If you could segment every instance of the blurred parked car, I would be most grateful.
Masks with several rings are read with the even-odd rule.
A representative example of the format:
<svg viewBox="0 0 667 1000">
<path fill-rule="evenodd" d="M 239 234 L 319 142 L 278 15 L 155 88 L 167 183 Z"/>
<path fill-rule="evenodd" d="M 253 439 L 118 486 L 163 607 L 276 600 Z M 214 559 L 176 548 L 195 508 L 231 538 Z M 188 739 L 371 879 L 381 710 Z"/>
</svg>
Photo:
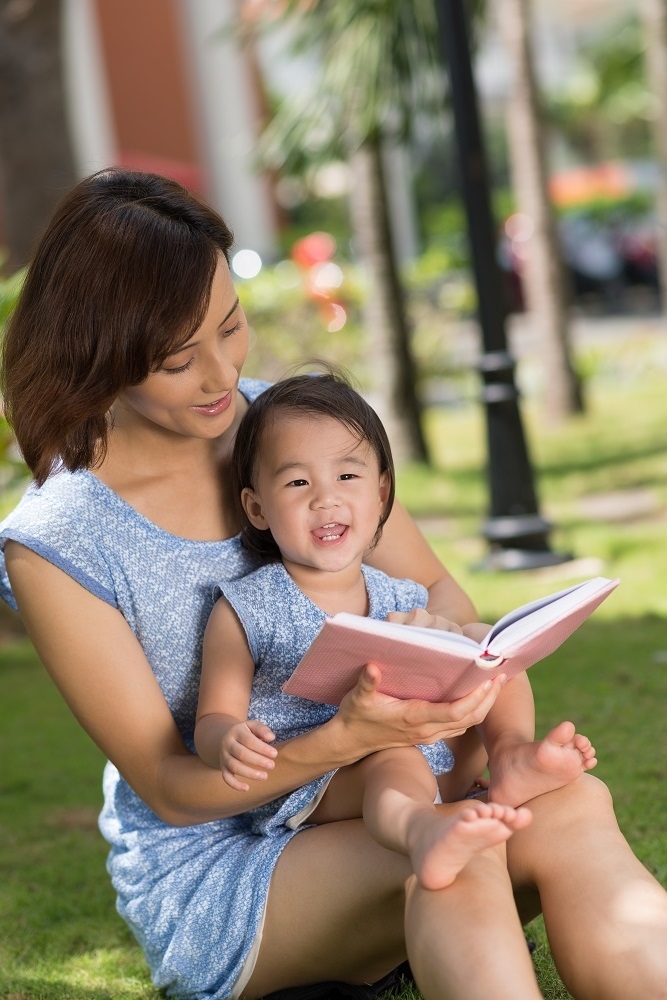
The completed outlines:
<svg viewBox="0 0 667 1000">
<path fill-rule="evenodd" d="M 567 212 L 558 222 L 562 259 L 571 296 L 575 302 L 594 297 L 607 312 L 623 310 L 627 290 L 641 286 L 657 294 L 658 284 L 656 222 L 649 216 L 615 216 L 610 213 L 608 218 L 584 210 Z M 499 261 L 505 274 L 509 309 L 517 311 L 525 307 L 521 279 L 533 229 L 531 220 L 517 213 L 506 220 L 502 230 L 498 253 Z"/>
<path fill-rule="evenodd" d="M 625 309 L 630 289 L 644 288 L 657 297 L 659 289 L 657 258 L 657 222 L 646 206 L 652 205 L 659 176 L 659 169 L 653 161 L 625 161 L 576 166 L 556 172 L 549 180 L 549 194 L 559 214 L 558 224 L 563 261 L 571 295 L 575 302 L 593 298 L 609 312 Z M 523 308 L 521 276 L 533 229 L 531 220 L 517 212 L 505 220 L 500 238 L 499 259 L 505 274 L 510 309 Z"/>
</svg>

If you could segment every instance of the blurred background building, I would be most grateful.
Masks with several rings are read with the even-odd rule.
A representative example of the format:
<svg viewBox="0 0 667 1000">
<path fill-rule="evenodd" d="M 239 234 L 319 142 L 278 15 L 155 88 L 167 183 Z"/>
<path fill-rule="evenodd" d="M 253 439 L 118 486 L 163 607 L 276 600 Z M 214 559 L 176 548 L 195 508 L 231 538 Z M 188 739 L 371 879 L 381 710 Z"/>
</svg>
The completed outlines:
<svg viewBox="0 0 667 1000">
<path fill-rule="evenodd" d="M 228 29 L 238 7 L 232 0 L 66 0 L 64 42 L 67 91 L 76 161 L 81 176 L 112 163 L 170 175 L 207 198 L 223 213 L 235 232 L 238 246 L 251 247 L 264 257 L 274 256 L 276 217 L 268 180 L 252 168 L 262 113 L 262 89 L 250 49 L 242 51 Z"/>
</svg>

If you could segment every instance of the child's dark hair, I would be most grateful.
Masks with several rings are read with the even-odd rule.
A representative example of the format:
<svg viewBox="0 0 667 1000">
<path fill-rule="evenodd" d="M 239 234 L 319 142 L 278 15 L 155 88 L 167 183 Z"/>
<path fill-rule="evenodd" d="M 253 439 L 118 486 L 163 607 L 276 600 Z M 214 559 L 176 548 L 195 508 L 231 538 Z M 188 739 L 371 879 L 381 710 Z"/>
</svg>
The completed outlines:
<svg viewBox="0 0 667 1000">
<path fill-rule="evenodd" d="M 266 390 L 251 404 L 238 429 L 232 459 L 232 484 L 236 506 L 242 523 L 242 539 L 246 548 L 266 561 L 280 560 L 281 555 L 270 531 L 257 528 L 250 523 L 241 504 L 241 493 L 244 488 L 254 489 L 265 429 L 281 417 L 301 414 L 326 416 L 338 420 L 362 441 L 367 441 L 378 459 L 380 473 L 387 475 L 389 483 L 388 494 L 371 547 L 376 546 L 393 504 L 395 493 L 395 477 L 394 466 L 387 434 L 377 414 L 358 392 L 354 390 L 342 372 L 328 365 L 324 373 L 298 375 L 279 381 Z"/>
</svg>

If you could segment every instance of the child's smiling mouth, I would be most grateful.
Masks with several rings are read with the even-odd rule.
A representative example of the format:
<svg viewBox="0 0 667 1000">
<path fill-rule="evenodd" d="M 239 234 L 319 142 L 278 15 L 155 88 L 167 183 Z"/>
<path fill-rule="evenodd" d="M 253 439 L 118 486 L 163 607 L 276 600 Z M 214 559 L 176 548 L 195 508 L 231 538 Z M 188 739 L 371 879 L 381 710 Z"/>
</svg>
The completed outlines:
<svg viewBox="0 0 667 1000">
<path fill-rule="evenodd" d="M 347 530 L 347 525 L 336 522 L 332 522 L 322 526 L 313 530 L 312 533 L 317 540 L 323 542 L 329 542 L 338 541 L 344 534 Z"/>
</svg>

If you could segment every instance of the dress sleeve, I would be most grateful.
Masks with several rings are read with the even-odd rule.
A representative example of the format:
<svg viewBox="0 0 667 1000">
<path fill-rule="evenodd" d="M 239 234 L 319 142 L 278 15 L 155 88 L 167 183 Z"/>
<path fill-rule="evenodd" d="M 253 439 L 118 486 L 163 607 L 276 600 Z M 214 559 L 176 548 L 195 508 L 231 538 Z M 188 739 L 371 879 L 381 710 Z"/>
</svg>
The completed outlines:
<svg viewBox="0 0 667 1000">
<path fill-rule="evenodd" d="M 402 612 L 406 613 L 419 608 L 426 608 L 428 600 L 428 591 L 419 583 L 410 579 L 400 579 L 391 577 L 379 570 L 364 564 L 362 568 L 370 601 L 370 617 L 381 620 L 385 619 L 389 612 Z"/>
<path fill-rule="evenodd" d="M 409 579 L 397 579 L 392 581 L 395 589 L 396 611 L 403 612 L 408 612 L 420 608 L 426 608 L 428 601 L 428 590 L 421 584 Z"/>
<path fill-rule="evenodd" d="M 280 618 L 286 584 L 286 573 L 281 563 L 274 562 L 262 565 L 245 576 L 220 583 L 216 590 L 217 595 L 223 595 L 233 608 L 245 632 L 250 652 L 256 667 L 260 666 L 264 660 L 274 641 L 276 620 Z M 272 609 L 271 613 L 267 615 L 267 609 Z"/>
<path fill-rule="evenodd" d="M 113 607 L 118 607 L 112 575 L 104 556 L 104 542 L 100 539 L 101 521 L 94 516 L 95 512 L 80 502 L 76 495 L 66 496 L 68 491 L 54 490 L 48 482 L 42 487 L 30 486 L 19 504 L 0 525 L 0 596 L 13 610 L 18 610 L 6 569 L 3 546 L 8 539 L 18 542 L 59 568 L 87 590 Z"/>
</svg>

